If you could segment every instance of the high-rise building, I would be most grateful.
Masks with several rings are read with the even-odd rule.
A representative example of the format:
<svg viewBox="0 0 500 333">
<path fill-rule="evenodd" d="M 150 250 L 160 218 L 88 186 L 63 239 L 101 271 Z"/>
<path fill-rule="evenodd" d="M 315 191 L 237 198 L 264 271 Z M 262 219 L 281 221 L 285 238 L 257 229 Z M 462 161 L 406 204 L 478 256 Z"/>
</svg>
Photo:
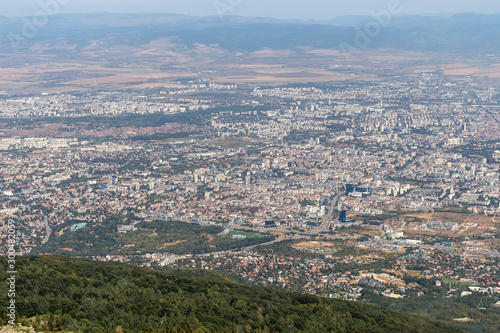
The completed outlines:
<svg viewBox="0 0 500 333">
<path fill-rule="evenodd" d="M 354 184 L 346 184 L 346 195 L 348 195 L 353 192 L 354 192 L 355 186 Z"/>
<path fill-rule="evenodd" d="M 339 221 L 343 223 L 345 223 L 347 220 L 347 212 L 346 210 L 342 210 L 339 215 Z"/>
</svg>

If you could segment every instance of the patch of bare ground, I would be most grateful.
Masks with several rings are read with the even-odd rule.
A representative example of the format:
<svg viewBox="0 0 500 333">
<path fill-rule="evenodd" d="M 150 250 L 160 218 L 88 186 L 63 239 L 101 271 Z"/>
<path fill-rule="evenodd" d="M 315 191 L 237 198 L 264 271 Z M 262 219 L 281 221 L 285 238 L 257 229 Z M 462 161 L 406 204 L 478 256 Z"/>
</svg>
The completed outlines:
<svg viewBox="0 0 500 333">
<path fill-rule="evenodd" d="M 334 246 L 334 244 L 329 242 L 311 241 L 307 241 L 309 242 L 304 242 L 298 243 L 292 246 L 292 247 L 297 248 L 309 248 L 307 249 L 314 248 L 333 248 Z"/>
<path fill-rule="evenodd" d="M 168 243 L 164 243 L 160 246 L 157 246 L 157 249 L 163 249 L 169 246 L 171 246 L 176 245 L 185 241 L 186 240 L 181 240 L 177 241 Z"/>
</svg>

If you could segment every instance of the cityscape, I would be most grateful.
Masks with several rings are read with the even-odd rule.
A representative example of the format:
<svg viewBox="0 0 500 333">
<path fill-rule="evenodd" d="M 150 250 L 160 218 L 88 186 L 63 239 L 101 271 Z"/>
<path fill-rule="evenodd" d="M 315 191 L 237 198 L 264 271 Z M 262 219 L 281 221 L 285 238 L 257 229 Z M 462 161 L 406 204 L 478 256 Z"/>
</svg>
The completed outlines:
<svg viewBox="0 0 500 333">
<path fill-rule="evenodd" d="M 442 325 L 436 332 L 495 332 L 500 329 L 500 104 L 498 51 L 481 54 L 397 49 L 392 53 L 384 48 L 357 51 L 348 62 L 340 51 L 310 47 L 235 51 L 221 42 L 180 46 L 192 37 L 182 29 L 177 40 L 149 40 L 148 49 L 139 51 L 134 41 L 119 39 L 123 36 L 85 41 L 65 36 L 80 51 L 68 56 L 46 53 L 44 34 L 21 54 L 0 52 L 0 253 L 13 274 L 22 281 L 23 268 L 8 261 L 16 257 L 26 265 L 26 271 L 75 279 L 88 268 L 35 268 L 73 260 L 84 260 L 81 265 L 120 263 L 124 266 L 96 266 L 96 272 L 121 268 L 142 270 L 127 277 L 161 273 L 178 282 L 182 278 L 211 281 L 217 286 L 197 294 L 227 291 L 217 283 L 234 283 L 297 295 L 308 305 L 312 294 L 323 302 L 345 301 L 371 305 Z M 25 288 L 36 301 L 18 300 L 14 319 L 29 331 L 100 332 L 156 332 L 223 332 L 216 319 L 206 319 L 194 310 L 168 316 L 153 315 L 140 326 L 136 314 L 86 318 L 84 307 L 99 312 L 96 289 L 87 297 L 73 290 L 70 302 L 80 310 L 65 311 L 57 292 Z M 258 308 L 260 321 L 226 319 L 226 332 L 301 332 L 355 332 L 351 309 L 344 322 L 346 329 L 302 328 L 294 318 L 273 327 Z M 84 291 L 111 283 L 103 272 Z M 235 310 L 247 309 L 248 299 L 222 305 Z M 26 59 L 26 65 L 15 80 L 13 68 Z M 157 70 L 145 74 L 144 63 L 154 62 Z M 277 24 L 248 19 L 251 27 Z M 48 39 L 62 49 L 68 46 L 62 40 Z M 369 318 L 365 322 L 378 326 L 384 320 Z M 57 67 L 49 70 L 40 64 L 44 61 Z M 6 308 L 3 324 L 11 323 Z M 68 24 L 64 16 L 54 24 Z M 83 60 L 87 53 L 95 55 L 91 60 Z M 82 14 L 82 22 L 93 19 Z M 79 63 L 79 70 L 67 69 Z"/>
</svg>

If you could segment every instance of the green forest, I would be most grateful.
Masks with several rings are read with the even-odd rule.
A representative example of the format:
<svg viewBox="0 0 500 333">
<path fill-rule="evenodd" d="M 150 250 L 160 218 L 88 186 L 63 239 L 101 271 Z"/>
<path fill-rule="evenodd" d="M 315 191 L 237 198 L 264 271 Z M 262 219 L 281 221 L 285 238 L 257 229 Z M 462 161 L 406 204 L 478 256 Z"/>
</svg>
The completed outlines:
<svg viewBox="0 0 500 333">
<path fill-rule="evenodd" d="M 137 230 L 126 233 L 118 233 L 117 227 L 126 223 L 118 219 L 110 219 L 105 223 L 90 225 L 78 231 L 66 231 L 58 236 L 58 230 L 68 227 L 63 225 L 56 228 L 48 243 L 36 249 L 34 253 L 44 253 L 77 256 L 87 256 L 115 254 L 128 254 L 128 255 L 149 253 L 166 252 L 177 254 L 193 254 L 206 253 L 240 248 L 270 241 L 275 238 L 269 235 L 265 235 L 240 239 L 233 238 L 229 235 L 219 235 L 224 229 L 218 226 L 202 226 L 195 224 L 171 221 L 163 221 L 141 222 L 136 225 Z"/>
<path fill-rule="evenodd" d="M 16 280 L 16 305 L 20 323 L 31 326 L 38 330 L 82 332 L 316 332 L 423 332 L 460 332 L 441 323 L 434 322 L 371 305 L 317 297 L 312 295 L 288 293 L 266 288 L 239 284 L 225 277 L 209 271 L 158 271 L 117 263 L 101 262 L 57 256 L 24 256 L 17 259 L 18 274 Z M 1 311 L 5 312 L 8 300 L 1 298 Z M 0 286 L 2 295 L 7 295 L 7 282 Z M 6 268 L 7 258 L 1 257 L 2 264 Z M 1 274 L 4 282 L 6 278 L 4 269 Z"/>
</svg>

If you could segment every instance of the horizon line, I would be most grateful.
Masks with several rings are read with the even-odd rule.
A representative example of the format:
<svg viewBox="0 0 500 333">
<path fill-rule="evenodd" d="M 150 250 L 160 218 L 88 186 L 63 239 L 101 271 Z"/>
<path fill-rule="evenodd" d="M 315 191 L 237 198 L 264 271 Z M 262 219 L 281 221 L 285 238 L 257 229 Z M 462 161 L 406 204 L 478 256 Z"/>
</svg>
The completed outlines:
<svg viewBox="0 0 500 333">
<path fill-rule="evenodd" d="M 195 18 L 201 18 L 218 17 L 218 14 L 204 15 L 194 15 L 171 12 L 139 12 L 135 13 L 129 12 L 119 12 L 98 11 L 94 12 L 82 12 L 60 13 L 52 16 L 57 17 L 75 15 L 95 15 L 99 14 L 124 15 L 138 16 L 143 15 L 149 15 L 160 16 L 164 15 L 175 16 L 181 16 Z M 325 22 L 341 18 L 353 17 L 366 18 L 372 17 L 371 15 L 355 14 L 348 14 L 344 15 L 340 15 L 325 19 L 303 18 L 282 18 L 267 16 L 243 15 L 223 15 L 226 17 L 245 18 L 270 19 L 284 21 L 308 21 Z M 500 12 L 490 13 L 484 13 L 468 11 L 463 12 L 449 13 L 437 13 L 403 14 L 397 16 L 400 17 L 412 17 L 416 16 L 425 17 L 450 17 L 467 14 L 494 16 L 500 15 Z M 20 19 L 32 17 L 34 15 L 20 16 L 12 16 L 0 14 L 0 17 L 11 19 Z"/>
</svg>

